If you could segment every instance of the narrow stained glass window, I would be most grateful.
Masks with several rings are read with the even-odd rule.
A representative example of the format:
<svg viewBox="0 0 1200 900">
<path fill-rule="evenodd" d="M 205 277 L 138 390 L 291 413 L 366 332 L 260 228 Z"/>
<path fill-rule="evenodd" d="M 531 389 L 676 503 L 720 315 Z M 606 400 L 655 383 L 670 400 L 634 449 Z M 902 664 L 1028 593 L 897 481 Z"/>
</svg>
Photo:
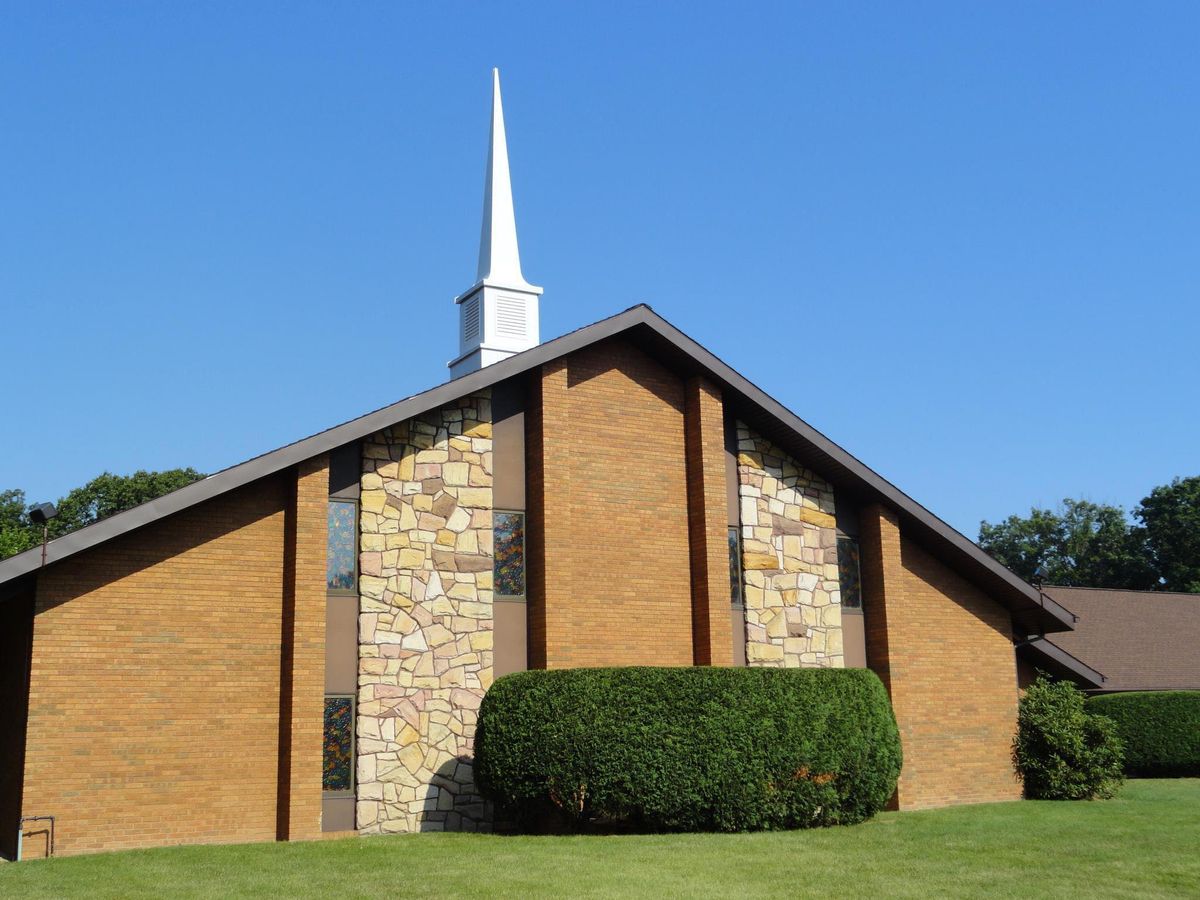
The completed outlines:
<svg viewBox="0 0 1200 900">
<path fill-rule="evenodd" d="M 354 727 L 353 698 L 346 696 L 326 696 L 325 701 L 324 722 L 323 777 L 323 791 L 350 791 L 353 786 L 353 731 Z"/>
<path fill-rule="evenodd" d="M 524 597 L 526 592 L 525 577 L 525 514 L 518 512 L 494 512 L 493 517 L 494 541 L 494 582 L 496 596 Z"/>
<path fill-rule="evenodd" d="M 327 589 L 353 591 L 355 587 L 357 545 L 356 536 L 356 504 L 352 502 L 338 501 L 329 501 L 328 509 Z"/>
<path fill-rule="evenodd" d="M 739 527 L 734 526 L 728 528 L 728 544 L 731 603 L 740 605 L 743 601 L 741 565 L 741 539 Z"/>
<path fill-rule="evenodd" d="M 841 605 L 846 608 L 861 609 L 862 605 L 859 548 L 857 541 L 845 538 L 839 538 L 837 544 L 841 601 Z"/>
</svg>

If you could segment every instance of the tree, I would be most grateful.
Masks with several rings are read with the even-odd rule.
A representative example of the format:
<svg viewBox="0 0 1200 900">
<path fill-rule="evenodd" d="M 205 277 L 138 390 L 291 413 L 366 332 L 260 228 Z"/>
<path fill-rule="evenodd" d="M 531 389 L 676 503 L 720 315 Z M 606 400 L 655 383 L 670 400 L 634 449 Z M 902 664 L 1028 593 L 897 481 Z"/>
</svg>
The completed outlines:
<svg viewBox="0 0 1200 900">
<path fill-rule="evenodd" d="M 1175 478 L 1169 484 L 1155 487 L 1133 513 L 1142 524 L 1145 544 L 1156 571 L 1161 576 L 1163 590 L 1200 593 L 1200 475 L 1183 479 Z"/>
<path fill-rule="evenodd" d="M 1145 548 L 1145 539 L 1141 529 L 1133 529 L 1122 507 L 1066 498 L 1056 510 L 1032 508 L 1029 517 L 1013 515 L 995 525 L 982 521 L 980 527 L 979 544 L 984 550 L 1025 580 L 1033 580 L 1035 570 L 1041 565 L 1046 569 L 1045 583 L 1066 586 L 1085 586 L 1136 589 L 1154 589 L 1159 581 Z"/>
<path fill-rule="evenodd" d="M 18 489 L 0 491 L 0 560 L 35 546 L 37 540 L 34 528 L 27 518 L 27 505 L 24 492 Z"/>
<path fill-rule="evenodd" d="M 48 523 L 50 538 L 59 537 L 112 515 L 176 490 L 205 476 L 190 467 L 156 472 L 140 470 L 131 475 L 121 476 L 105 472 L 81 487 L 76 488 L 57 501 L 58 515 Z M 25 494 L 20 490 L 0 491 L 0 558 L 5 558 L 35 546 L 42 541 L 42 529 L 30 522 Z"/>
</svg>

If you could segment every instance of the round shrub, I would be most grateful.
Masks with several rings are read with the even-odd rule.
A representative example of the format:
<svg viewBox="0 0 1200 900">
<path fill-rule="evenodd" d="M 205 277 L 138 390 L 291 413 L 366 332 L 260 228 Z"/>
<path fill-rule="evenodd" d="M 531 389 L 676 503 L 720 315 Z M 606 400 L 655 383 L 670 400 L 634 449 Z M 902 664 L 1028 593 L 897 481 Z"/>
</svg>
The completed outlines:
<svg viewBox="0 0 1200 900">
<path fill-rule="evenodd" d="M 1085 711 L 1084 696 L 1069 682 L 1051 680 L 1040 674 L 1019 703 L 1018 730 L 1013 746 L 1014 762 L 1023 779 L 1025 796 L 1035 799 L 1069 800 L 1112 797 L 1122 784 L 1122 747 L 1113 722 L 1102 716 Z"/>
<path fill-rule="evenodd" d="M 1086 702 L 1089 711 L 1109 717 L 1115 724 L 1125 747 L 1125 771 L 1127 775 L 1143 777 L 1187 777 L 1200 776 L 1200 691 L 1165 691 L 1161 692 L 1132 692 L 1093 697 Z"/>
<path fill-rule="evenodd" d="M 879 679 L 869 670 L 629 667 L 521 672 L 498 679 L 483 699 L 476 737 L 476 775 L 483 792 L 521 825 L 530 825 L 549 808 L 575 827 L 593 824 L 662 831 L 739 831 L 861 822 L 882 808 L 894 791 L 902 762 L 899 735 L 887 694 Z"/>
</svg>

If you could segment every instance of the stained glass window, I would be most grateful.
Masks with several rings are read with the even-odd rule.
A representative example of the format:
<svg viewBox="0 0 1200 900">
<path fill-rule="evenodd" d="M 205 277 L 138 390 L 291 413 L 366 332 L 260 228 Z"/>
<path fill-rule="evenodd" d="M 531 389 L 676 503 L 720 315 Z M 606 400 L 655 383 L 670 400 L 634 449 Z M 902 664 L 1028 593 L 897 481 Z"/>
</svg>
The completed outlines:
<svg viewBox="0 0 1200 900">
<path fill-rule="evenodd" d="M 525 514 L 518 512 L 495 512 L 493 516 L 494 542 L 494 576 L 495 592 L 497 596 L 524 597 L 526 592 L 525 579 Z"/>
<path fill-rule="evenodd" d="M 356 561 L 357 551 L 356 528 L 357 508 L 355 503 L 351 502 L 330 500 L 328 507 L 327 586 L 329 590 L 339 590 L 353 591 L 356 586 Z"/>
<path fill-rule="evenodd" d="M 842 606 L 848 608 L 861 609 L 862 605 L 859 547 L 857 541 L 846 538 L 839 538 L 837 542 L 841 599 Z"/>
<path fill-rule="evenodd" d="M 324 719 L 323 776 L 323 791 L 350 791 L 353 786 L 353 733 L 354 727 L 353 698 L 346 696 L 327 696 L 325 700 Z"/>
<path fill-rule="evenodd" d="M 743 598 L 741 563 L 741 539 L 739 527 L 733 526 L 728 529 L 729 574 L 730 580 L 731 600 L 732 604 L 742 604 Z"/>
</svg>

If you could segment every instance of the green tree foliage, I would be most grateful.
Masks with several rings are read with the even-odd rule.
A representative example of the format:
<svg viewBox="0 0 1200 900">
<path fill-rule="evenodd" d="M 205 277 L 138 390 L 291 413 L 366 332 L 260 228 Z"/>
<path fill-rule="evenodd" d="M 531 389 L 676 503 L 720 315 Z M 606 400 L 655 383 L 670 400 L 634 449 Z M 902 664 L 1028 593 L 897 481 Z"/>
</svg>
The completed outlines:
<svg viewBox="0 0 1200 900">
<path fill-rule="evenodd" d="M 1039 564 L 1047 570 L 1046 583 L 1064 586 L 1087 586 L 1149 590 L 1158 586 L 1158 576 L 1148 557 L 1141 529 L 1133 528 L 1121 507 L 1067 498 L 1056 510 L 1033 508 L 1028 517 L 1013 515 L 995 525 L 982 521 L 980 527 L 979 543 L 983 549 L 1022 578 L 1031 581 Z"/>
<path fill-rule="evenodd" d="M 1200 593 L 1200 475 L 1184 479 L 1176 478 L 1170 484 L 1156 487 L 1140 504 L 1133 514 L 1142 524 L 1145 544 L 1155 569 L 1162 580 L 1164 590 Z"/>
<path fill-rule="evenodd" d="M 864 669 L 809 669 L 628 667 L 520 672 L 498 679 L 483 699 L 476 737 L 475 773 L 483 792 L 523 825 L 532 825 L 548 814 L 575 827 L 626 827 L 656 831 L 736 831 L 846 824 L 865 820 L 881 809 L 895 790 L 902 760 L 899 736 L 887 693 L 876 674 Z"/>
<path fill-rule="evenodd" d="M 49 534 L 51 538 L 59 537 L 112 515 L 176 490 L 205 476 L 190 467 L 156 472 L 140 470 L 131 475 L 121 476 L 105 472 L 81 487 L 74 489 L 56 503 L 58 514 L 50 523 Z M 28 515 L 29 505 L 23 491 L 15 489 L 0 492 L 0 559 L 38 545 L 42 539 L 42 529 L 30 522 Z"/>
<path fill-rule="evenodd" d="M 1013 741 L 1013 762 L 1022 778 L 1026 796 L 1032 799 L 1069 800 L 1105 798 L 1113 796 L 1123 782 L 1123 748 L 1114 723 L 1106 717 L 1086 712 L 1084 695 L 1070 682 L 1049 680 L 1044 674 L 1040 674 L 1019 702 L 1018 732 Z"/>
<path fill-rule="evenodd" d="M 35 530 L 26 517 L 27 507 L 24 492 L 18 489 L 14 489 L 0 492 L 0 560 L 33 547 L 40 536 L 35 537 Z"/>
<path fill-rule="evenodd" d="M 1057 509 L 1032 508 L 1028 516 L 1013 515 L 996 524 L 980 522 L 979 544 L 987 552 L 1025 580 L 1032 580 L 1038 566 L 1046 568 L 1046 584 L 1141 590 L 1163 590 L 1200 593 L 1200 475 L 1158 486 L 1133 510 L 1132 520 L 1121 507 L 1065 498 Z"/>
</svg>

